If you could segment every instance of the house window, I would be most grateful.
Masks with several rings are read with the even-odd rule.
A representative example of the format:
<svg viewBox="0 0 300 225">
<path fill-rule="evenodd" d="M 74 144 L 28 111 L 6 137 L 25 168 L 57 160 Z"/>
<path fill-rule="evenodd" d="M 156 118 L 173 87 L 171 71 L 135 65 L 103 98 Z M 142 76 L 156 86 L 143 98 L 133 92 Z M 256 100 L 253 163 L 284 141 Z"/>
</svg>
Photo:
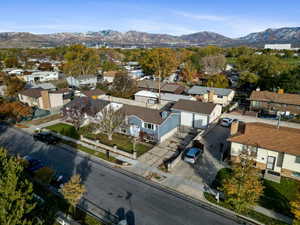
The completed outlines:
<svg viewBox="0 0 300 225">
<path fill-rule="evenodd" d="M 145 123 L 144 122 L 143 127 L 147 129 L 154 130 L 155 129 L 155 125 L 150 123 Z"/>
<path fill-rule="evenodd" d="M 296 156 L 295 161 L 295 163 L 300 163 L 300 156 Z"/>
<path fill-rule="evenodd" d="M 298 172 L 292 172 L 292 176 L 294 176 L 300 178 L 300 173 Z"/>
</svg>

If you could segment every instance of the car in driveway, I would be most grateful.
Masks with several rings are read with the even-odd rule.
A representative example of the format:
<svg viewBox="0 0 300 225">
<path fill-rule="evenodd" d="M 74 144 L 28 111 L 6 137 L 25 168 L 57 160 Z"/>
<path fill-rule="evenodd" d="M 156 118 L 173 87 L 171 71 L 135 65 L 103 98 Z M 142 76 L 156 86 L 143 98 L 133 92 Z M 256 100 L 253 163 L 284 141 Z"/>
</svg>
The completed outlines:
<svg viewBox="0 0 300 225">
<path fill-rule="evenodd" d="M 233 122 L 238 120 L 234 119 L 228 118 L 222 118 L 220 122 L 220 125 L 224 127 L 230 127 Z"/>
<path fill-rule="evenodd" d="M 54 136 L 50 133 L 46 132 L 40 132 L 35 134 L 34 133 L 33 137 L 35 141 L 40 141 L 45 143 L 49 145 L 54 145 L 58 143 L 60 139 Z"/>
<path fill-rule="evenodd" d="M 191 147 L 189 148 L 188 148 L 184 151 L 183 156 L 183 160 L 186 162 L 193 164 L 195 164 L 197 160 L 201 155 L 203 153 L 203 149 L 202 149 L 195 147 Z"/>
</svg>

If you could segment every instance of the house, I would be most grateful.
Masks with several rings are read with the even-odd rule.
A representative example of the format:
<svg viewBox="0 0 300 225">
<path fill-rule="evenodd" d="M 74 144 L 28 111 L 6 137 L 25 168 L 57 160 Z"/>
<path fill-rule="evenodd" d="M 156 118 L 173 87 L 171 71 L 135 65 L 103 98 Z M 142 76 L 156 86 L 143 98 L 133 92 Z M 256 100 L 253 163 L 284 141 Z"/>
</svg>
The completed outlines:
<svg viewBox="0 0 300 225">
<path fill-rule="evenodd" d="M 103 73 L 102 80 L 105 82 L 112 83 L 115 77 L 118 72 L 119 71 L 106 71 Z"/>
<path fill-rule="evenodd" d="M 217 104 L 200 102 L 201 101 L 197 101 L 185 100 L 181 99 L 173 105 L 172 110 L 174 112 L 178 112 L 180 115 L 180 126 L 181 126 L 204 129 L 208 127 L 208 126 L 219 118 L 222 112 L 222 106 Z"/>
<path fill-rule="evenodd" d="M 84 86 L 90 86 L 95 87 L 97 83 L 97 76 L 93 75 L 81 75 L 83 76 L 78 76 L 76 77 L 70 76 L 66 78 L 67 81 L 69 86 L 76 87 L 78 88 Z"/>
<path fill-rule="evenodd" d="M 161 82 L 160 85 L 161 92 L 165 93 L 180 94 L 184 93 L 185 89 L 186 88 L 178 84 L 172 83 L 165 83 Z M 141 80 L 137 82 L 137 87 L 138 85 L 139 90 L 146 90 L 154 92 L 158 92 L 159 88 L 159 81 L 155 80 Z"/>
<path fill-rule="evenodd" d="M 30 106 L 35 106 L 41 109 L 50 110 L 48 109 L 58 108 L 62 107 L 62 106 L 70 101 L 69 96 L 70 95 L 67 95 L 65 91 L 57 90 L 59 91 L 51 91 L 40 88 L 30 88 L 22 91 L 18 94 L 19 100 L 24 103 L 29 105 Z"/>
<path fill-rule="evenodd" d="M 231 89 L 221 88 L 216 88 L 200 86 L 193 86 L 193 87 L 188 90 L 187 89 L 187 94 L 193 96 L 194 96 L 203 102 L 211 102 L 215 104 L 219 104 L 223 106 L 223 107 L 229 105 L 233 99 L 235 94 L 235 91 Z"/>
<path fill-rule="evenodd" d="M 134 97 L 135 101 L 140 102 L 147 104 L 157 104 L 159 101 L 159 94 L 155 92 L 153 92 L 142 90 L 143 91 L 138 91 L 138 92 L 134 94 Z M 160 96 L 160 103 L 164 105 L 168 103 L 171 103 L 176 102 L 181 99 L 190 100 L 196 100 L 194 97 L 190 96 L 176 94 L 166 93 L 161 93 Z"/>
<path fill-rule="evenodd" d="M 128 105 L 124 105 L 123 109 L 126 116 L 127 129 L 123 130 L 124 133 L 128 134 L 133 136 L 132 127 L 138 130 L 140 136 L 149 140 L 159 143 L 164 141 L 168 138 L 172 136 L 177 130 L 179 126 L 179 114 L 175 112 L 169 111 L 165 111 L 136 106 Z"/>
<path fill-rule="evenodd" d="M 251 155 L 256 163 L 256 167 L 263 170 L 273 171 L 283 176 L 294 178 L 300 180 L 300 129 L 284 127 L 279 127 L 263 123 L 245 123 L 241 130 L 238 122 L 231 127 L 231 133 L 234 135 L 227 140 L 231 142 L 231 149 L 230 153 L 232 162 L 239 162 L 242 153 Z"/>
<path fill-rule="evenodd" d="M 82 96 L 89 97 L 95 99 L 103 97 L 105 94 L 105 92 L 99 89 L 96 89 L 92 90 L 82 91 Z"/>
<path fill-rule="evenodd" d="M 54 80 L 58 80 L 59 78 L 59 74 L 58 72 L 48 71 L 37 71 L 39 72 L 34 72 L 30 74 L 26 75 L 23 75 L 22 78 L 23 78 L 25 82 L 31 83 L 38 82 L 44 82 Z"/>
<path fill-rule="evenodd" d="M 300 114 L 300 95 L 296 94 L 289 94 L 285 93 L 281 90 L 278 91 L 278 93 L 266 91 L 262 91 L 256 90 L 251 93 L 250 98 L 250 104 L 251 110 L 264 110 L 269 112 L 270 113 L 278 113 L 287 115 L 292 114 Z"/>
<path fill-rule="evenodd" d="M 27 83 L 25 86 L 26 89 L 33 88 L 40 88 L 51 91 L 55 91 L 57 89 L 56 86 L 51 83 Z"/>
</svg>

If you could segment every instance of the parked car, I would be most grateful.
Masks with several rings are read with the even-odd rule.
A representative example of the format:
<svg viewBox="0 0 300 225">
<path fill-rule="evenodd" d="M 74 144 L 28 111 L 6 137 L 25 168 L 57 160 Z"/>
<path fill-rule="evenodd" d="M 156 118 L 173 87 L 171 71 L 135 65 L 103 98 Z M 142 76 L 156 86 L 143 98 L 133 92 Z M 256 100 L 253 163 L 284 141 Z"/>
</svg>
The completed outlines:
<svg viewBox="0 0 300 225">
<path fill-rule="evenodd" d="M 222 118 L 222 119 L 220 123 L 221 126 L 226 127 L 230 127 L 232 123 L 232 122 L 237 121 L 236 119 L 226 118 Z"/>
<path fill-rule="evenodd" d="M 203 149 L 202 149 L 195 147 L 191 147 L 187 149 L 186 149 L 183 155 L 183 160 L 189 163 L 194 164 L 195 164 L 197 160 L 203 152 Z"/>
<path fill-rule="evenodd" d="M 59 142 L 59 138 L 58 138 L 54 136 L 50 133 L 44 132 L 41 132 L 34 134 L 33 137 L 35 141 L 40 141 L 45 143 L 49 145 L 51 144 L 54 145 L 58 143 Z"/>
</svg>

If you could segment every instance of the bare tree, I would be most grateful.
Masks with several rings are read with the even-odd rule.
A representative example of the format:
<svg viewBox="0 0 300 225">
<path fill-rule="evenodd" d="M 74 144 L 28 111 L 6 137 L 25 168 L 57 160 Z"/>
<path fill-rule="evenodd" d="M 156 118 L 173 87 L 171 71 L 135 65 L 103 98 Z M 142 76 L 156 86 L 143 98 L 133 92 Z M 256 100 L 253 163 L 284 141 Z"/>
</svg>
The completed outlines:
<svg viewBox="0 0 300 225">
<path fill-rule="evenodd" d="M 222 55 L 217 55 L 213 56 L 206 56 L 201 59 L 200 64 L 202 65 L 203 69 L 204 72 L 210 75 L 214 75 L 219 73 L 225 68 L 226 62 L 226 58 Z"/>
<path fill-rule="evenodd" d="M 87 113 L 89 106 L 90 105 L 88 101 L 84 104 L 80 104 L 79 102 L 69 107 L 65 107 L 63 110 L 64 118 L 72 123 L 76 130 L 80 130 L 79 129 L 84 122 L 86 113 Z"/>
<path fill-rule="evenodd" d="M 118 128 L 120 128 L 123 123 L 124 123 L 125 117 L 124 111 L 120 109 L 116 107 L 116 108 L 109 104 L 98 113 L 97 117 L 96 128 L 105 134 L 106 134 L 109 140 L 112 140 L 112 136 Z"/>
</svg>

